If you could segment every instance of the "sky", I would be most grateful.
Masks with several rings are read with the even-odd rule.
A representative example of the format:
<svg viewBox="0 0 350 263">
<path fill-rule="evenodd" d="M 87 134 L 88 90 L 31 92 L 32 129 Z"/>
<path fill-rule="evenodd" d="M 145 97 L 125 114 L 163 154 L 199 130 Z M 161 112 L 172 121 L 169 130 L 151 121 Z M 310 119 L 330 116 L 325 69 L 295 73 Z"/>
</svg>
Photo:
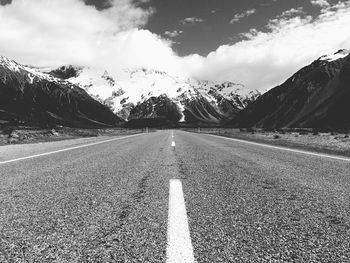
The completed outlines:
<svg viewBox="0 0 350 263">
<path fill-rule="evenodd" d="M 22 63 L 40 67 L 56 67 L 67 64 L 100 67 L 112 72 L 125 67 L 146 67 L 166 71 L 170 73 L 194 78 L 218 81 L 231 81 L 264 91 L 279 85 L 298 70 L 324 54 L 333 53 L 342 48 L 350 49 L 350 0 L 200 0 L 0 0 L 0 55 L 6 56 Z"/>
</svg>

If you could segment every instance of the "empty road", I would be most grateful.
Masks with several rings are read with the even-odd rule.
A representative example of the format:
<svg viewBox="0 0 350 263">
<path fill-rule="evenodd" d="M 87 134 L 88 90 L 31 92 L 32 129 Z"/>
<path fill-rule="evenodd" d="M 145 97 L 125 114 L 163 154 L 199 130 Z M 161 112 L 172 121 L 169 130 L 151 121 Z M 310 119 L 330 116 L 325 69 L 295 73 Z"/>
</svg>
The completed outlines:
<svg viewBox="0 0 350 263">
<path fill-rule="evenodd" d="M 175 130 L 150 133 L 118 138 L 102 137 L 28 145 L 0 146 L 0 262 L 219 262 L 350 262 L 350 160 L 273 148 L 202 134 L 189 133 Z"/>
</svg>

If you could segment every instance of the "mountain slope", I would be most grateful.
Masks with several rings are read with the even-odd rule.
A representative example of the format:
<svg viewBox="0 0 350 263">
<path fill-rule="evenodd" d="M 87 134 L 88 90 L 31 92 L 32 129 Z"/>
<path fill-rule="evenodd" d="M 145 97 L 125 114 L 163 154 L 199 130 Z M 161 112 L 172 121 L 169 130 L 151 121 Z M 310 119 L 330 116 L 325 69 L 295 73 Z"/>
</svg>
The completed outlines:
<svg viewBox="0 0 350 263">
<path fill-rule="evenodd" d="M 170 75 L 165 72 L 149 69 L 142 68 L 136 69 L 123 69 L 117 72 L 112 76 L 106 71 L 90 68 L 83 68 L 78 77 L 73 77 L 66 80 L 82 87 L 91 95 L 114 110 L 117 115 L 126 120 L 162 118 L 163 119 L 170 119 L 175 122 L 174 116 L 181 116 L 178 121 L 193 123 L 220 123 L 224 120 L 230 119 L 234 116 L 248 104 L 261 95 L 258 91 L 249 89 L 241 85 L 229 82 L 219 83 L 204 81 L 200 81 L 193 79 Z M 160 104 L 154 112 L 154 101 L 165 101 L 169 102 Z M 169 104 L 174 104 L 170 108 Z M 149 114 L 152 112 L 158 114 Z M 167 108 L 161 109 L 162 106 Z"/>
<path fill-rule="evenodd" d="M 31 67 L 21 65 L 12 60 L 8 59 L 4 57 L 0 57 L 0 120 L 21 123 L 40 125 L 61 125 L 79 127 L 104 126 L 113 126 L 122 121 L 117 116 L 104 105 L 90 97 L 87 92 L 79 87 L 61 79 L 48 74 L 43 73 L 36 69 Z"/>
<path fill-rule="evenodd" d="M 346 50 L 340 50 L 334 54 L 321 57 L 295 74 L 284 83 L 266 93 L 253 103 L 239 113 L 229 125 L 239 127 L 250 127 L 254 126 L 259 127 L 275 128 L 282 127 L 308 127 L 331 128 L 350 128 L 350 122 L 350 52 Z"/>
</svg>

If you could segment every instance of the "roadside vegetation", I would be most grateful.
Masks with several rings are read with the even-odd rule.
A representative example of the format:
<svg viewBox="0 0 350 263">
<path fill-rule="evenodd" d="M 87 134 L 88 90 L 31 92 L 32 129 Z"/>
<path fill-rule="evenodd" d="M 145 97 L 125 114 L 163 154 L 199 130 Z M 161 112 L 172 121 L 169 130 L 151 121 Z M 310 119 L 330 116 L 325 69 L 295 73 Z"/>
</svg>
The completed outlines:
<svg viewBox="0 0 350 263">
<path fill-rule="evenodd" d="M 277 130 L 273 129 L 257 129 L 253 128 L 241 129 L 219 128 L 189 128 L 184 130 L 198 133 L 198 132 L 218 135 L 228 137 L 264 143 L 281 146 L 296 148 L 305 150 L 321 152 L 331 154 L 350 156 L 350 130 L 345 130 L 333 131 L 317 129 L 281 129 Z"/>
<path fill-rule="evenodd" d="M 57 141 L 71 139 L 75 139 L 85 137 L 110 136 L 120 136 L 133 134 L 145 132 L 147 129 L 134 129 L 116 128 L 94 129 L 71 128 L 65 127 L 57 127 L 49 129 L 34 127 L 18 126 L 14 127 L 10 126 L 0 127 L 0 145 L 17 144 L 33 143 L 42 142 Z"/>
</svg>

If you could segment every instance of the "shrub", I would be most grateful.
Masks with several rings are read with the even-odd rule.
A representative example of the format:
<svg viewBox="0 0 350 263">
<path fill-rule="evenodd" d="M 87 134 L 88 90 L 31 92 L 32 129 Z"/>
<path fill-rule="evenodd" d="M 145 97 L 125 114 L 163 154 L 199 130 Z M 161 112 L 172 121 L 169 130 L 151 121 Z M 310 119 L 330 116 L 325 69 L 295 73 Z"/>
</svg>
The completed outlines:
<svg viewBox="0 0 350 263">
<path fill-rule="evenodd" d="M 308 131 L 304 130 L 300 130 L 299 133 L 299 135 L 307 135 L 308 133 Z"/>
<path fill-rule="evenodd" d="M 247 132 L 251 132 L 249 133 L 253 134 L 257 131 L 255 129 L 251 127 L 252 128 L 248 128 L 247 131 Z"/>
</svg>

